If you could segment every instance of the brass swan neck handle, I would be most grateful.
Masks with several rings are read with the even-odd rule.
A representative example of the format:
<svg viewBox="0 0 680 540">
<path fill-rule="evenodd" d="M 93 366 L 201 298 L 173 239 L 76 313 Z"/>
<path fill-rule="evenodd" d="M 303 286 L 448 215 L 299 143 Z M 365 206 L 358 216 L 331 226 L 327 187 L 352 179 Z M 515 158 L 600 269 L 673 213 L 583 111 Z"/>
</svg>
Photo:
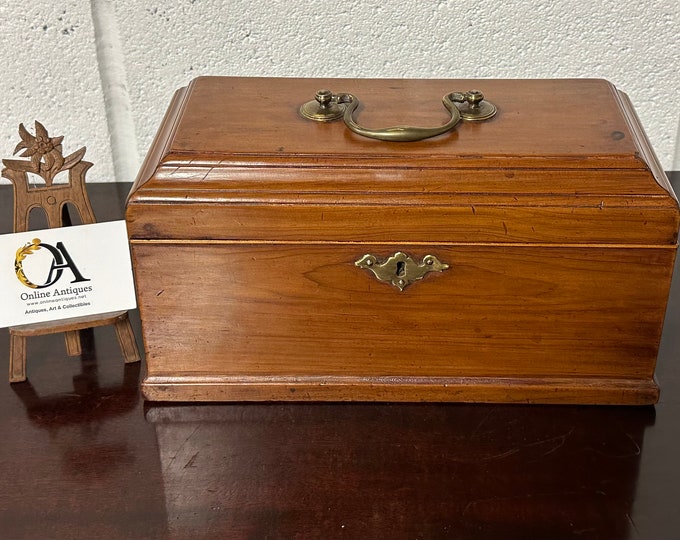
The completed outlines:
<svg viewBox="0 0 680 540">
<path fill-rule="evenodd" d="M 453 129 L 461 120 L 470 121 L 480 121 L 489 119 L 496 114 L 497 108 L 489 102 L 484 100 L 483 94 L 477 90 L 473 90 L 466 92 L 452 92 L 443 96 L 442 101 L 451 116 L 450 120 L 443 125 L 434 127 L 397 126 L 375 129 L 369 129 L 358 124 L 354 118 L 354 114 L 360 103 L 359 99 L 354 94 L 348 93 L 335 94 L 329 90 L 324 89 L 316 92 L 315 99 L 304 104 L 300 107 L 300 114 L 305 118 L 316 121 L 325 122 L 333 121 L 342 117 L 347 127 L 353 132 L 366 137 L 385 141 L 400 142 L 407 142 L 418 141 L 440 135 Z"/>
</svg>

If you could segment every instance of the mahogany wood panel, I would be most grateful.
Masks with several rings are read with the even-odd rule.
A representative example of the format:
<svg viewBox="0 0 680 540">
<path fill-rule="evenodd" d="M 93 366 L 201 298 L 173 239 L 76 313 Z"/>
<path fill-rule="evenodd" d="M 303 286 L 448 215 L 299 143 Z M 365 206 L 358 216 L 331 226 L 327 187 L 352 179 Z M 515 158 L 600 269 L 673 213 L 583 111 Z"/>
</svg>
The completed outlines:
<svg viewBox="0 0 680 540">
<path fill-rule="evenodd" d="M 499 113 L 488 122 L 460 124 L 453 132 L 433 139 L 407 144 L 409 157 L 415 163 L 420 159 L 433 163 L 445 161 L 447 167 L 511 166 L 516 163 L 529 168 L 555 167 L 586 168 L 645 168 L 636 156 L 639 146 L 632 135 L 629 122 L 621 112 L 621 103 L 615 88 L 603 80 L 464 80 L 276 79 L 204 77 L 194 80 L 187 90 L 182 109 L 166 148 L 168 158 L 226 160 L 243 156 L 257 157 L 264 163 L 271 157 L 307 156 L 308 162 L 324 163 L 336 157 L 368 163 L 378 161 L 382 164 L 404 160 L 404 144 L 372 140 L 350 133 L 342 122 L 320 123 L 305 120 L 297 113 L 301 104 L 314 98 L 316 90 L 323 88 L 356 94 L 364 105 L 358 116 L 361 124 L 377 128 L 393 125 L 441 125 L 447 121 L 447 113 L 441 102 L 442 96 L 458 89 L 465 91 L 475 87 L 499 107 Z"/>
<path fill-rule="evenodd" d="M 228 387 L 240 382 L 254 390 L 232 393 L 233 399 L 363 399 L 399 399 L 397 389 L 391 394 L 389 386 L 417 386 L 434 399 L 447 399 L 447 391 L 435 388 L 451 384 L 448 399 L 469 400 L 471 395 L 452 388 L 475 382 L 456 378 L 487 378 L 478 384 L 492 384 L 491 379 L 539 378 L 519 385 L 534 388 L 531 397 L 518 389 L 515 399 L 552 400 L 535 384 L 551 384 L 549 379 L 609 379 L 618 389 L 621 379 L 634 379 L 649 398 L 674 250 L 657 249 L 442 246 L 331 245 L 161 244 L 132 242 L 138 283 L 152 284 L 139 290 L 148 364 L 149 385 L 208 383 Z M 353 264 L 366 252 L 385 257 L 401 249 L 418 259 L 430 252 L 452 267 L 444 273 L 430 275 L 401 292 Z M 172 389 L 162 394 L 165 399 L 187 399 L 187 394 Z M 478 399 L 495 401 L 509 392 L 480 393 Z M 218 389 L 200 394 L 207 399 L 230 398 Z M 311 394 L 295 394 L 294 386 L 306 384 L 317 389 Z M 573 387 L 591 386 L 598 381 L 574 381 Z M 355 387 L 363 382 L 370 388 L 364 392 Z M 279 384 L 286 392 L 270 389 Z M 566 399 L 555 394 L 553 402 Z"/>
<path fill-rule="evenodd" d="M 548 195 L 555 197 L 570 196 L 618 197 L 626 201 L 625 196 L 640 195 L 668 197 L 668 190 L 650 179 L 649 172 L 644 169 L 605 169 L 587 170 L 555 169 L 548 172 L 544 169 L 494 168 L 478 169 L 423 166 L 409 158 L 383 163 L 381 167 L 364 165 L 359 161 L 341 163 L 342 170 L 315 165 L 303 156 L 292 156 L 273 165 L 262 164 L 255 156 L 219 164 L 209 161 L 193 160 L 189 163 L 180 161 L 163 161 L 146 184 L 142 193 L 136 194 L 135 199 L 142 198 L 150 190 L 174 190 L 185 192 L 193 190 L 209 191 L 235 196 L 250 193 L 254 195 L 302 193 L 307 194 L 380 194 L 387 197 L 399 194 L 410 194 L 416 201 L 419 196 L 443 194 L 455 201 L 478 194 L 488 197 L 497 195 L 499 201 L 511 201 L 517 196 L 516 204 L 526 204 L 527 196 Z M 663 204 L 658 198 L 655 204 Z"/>
<path fill-rule="evenodd" d="M 631 108 L 606 81 L 352 81 L 371 95 L 379 95 L 379 115 L 403 114 L 404 95 L 422 103 L 430 93 L 455 84 L 488 83 L 508 100 L 498 118 L 479 124 L 459 126 L 470 135 L 464 140 L 435 139 L 409 144 L 367 140 L 354 135 L 341 137 L 345 126 L 312 123 L 297 116 L 299 95 L 306 87 L 330 81 L 286 79 L 237 79 L 209 77 L 198 79 L 175 96 L 130 197 L 127 215 L 132 238 L 188 238 L 326 240 L 373 240 L 459 242 L 598 242 L 649 244 L 675 244 L 678 221 L 677 203 Z M 477 216 L 477 208 L 497 206 Z M 276 84 L 276 100 L 270 93 Z"/>
<path fill-rule="evenodd" d="M 299 200 L 295 203 L 271 201 L 272 195 L 267 195 L 268 201 L 258 201 L 250 194 L 250 201 L 232 200 L 221 194 L 206 193 L 201 199 L 189 202 L 179 200 L 176 194 L 161 193 L 155 201 L 153 191 L 143 205 L 129 206 L 127 215 L 131 239 L 207 240 L 284 241 L 306 241 L 442 243 L 491 243 L 608 244 L 675 245 L 677 238 L 678 212 L 676 207 L 656 206 L 606 205 L 600 197 L 576 207 L 556 205 L 530 206 L 493 204 L 478 197 L 464 205 L 427 205 L 424 196 L 409 206 L 408 199 L 399 203 L 396 199 L 367 201 L 365 195 L 361 204 L 334 203 Z"/>
</svg>

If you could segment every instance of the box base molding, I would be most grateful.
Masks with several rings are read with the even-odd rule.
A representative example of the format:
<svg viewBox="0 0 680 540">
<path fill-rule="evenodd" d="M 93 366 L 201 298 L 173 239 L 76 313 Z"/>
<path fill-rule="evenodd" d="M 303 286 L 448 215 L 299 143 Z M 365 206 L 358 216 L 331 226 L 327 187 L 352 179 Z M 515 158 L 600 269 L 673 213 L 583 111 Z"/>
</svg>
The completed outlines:
<svg viewBox="0 0 680 540">
<path fill-rule="evenodd" d="M 152 401 L 229 401 L 233 402 L 254 401 L 316 401 L 449 402 L 573 404 L 649 405 L 658 402 L 659 388 L 654 379 L 568 378 L 532 377 L 528 378 L 467 377 L 463 378 L 439 377 L 417 377 L 279 376 L 169 376 L 155 375 L 146 377 L 142 384 L 142 392 L 145 398 Z"/>
</svg>

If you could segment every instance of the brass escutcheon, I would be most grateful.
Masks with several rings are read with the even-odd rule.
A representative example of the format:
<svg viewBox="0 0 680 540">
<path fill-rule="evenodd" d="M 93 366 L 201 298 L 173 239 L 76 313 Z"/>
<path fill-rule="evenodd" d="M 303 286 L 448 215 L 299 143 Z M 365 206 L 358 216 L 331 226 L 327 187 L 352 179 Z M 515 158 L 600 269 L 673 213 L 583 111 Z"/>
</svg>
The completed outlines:
<svg viewBox="0 0 680 540">
<path fill-rule="evenodd" d="M 441 262 L 435 255 L 425 255 L 420 264 L 408 255 L 402 252 L 397 252 L 383 261 L 381 261 L 374 255 L 368 253 L 355 262 L 356 266 L 371 271 L 379 281 L 389 283 L 401 291 L 414 282 L 422 279 L 427 274 L 431 272 L 441 272 L 449 268 L 448 264 Z"/>
</svg>

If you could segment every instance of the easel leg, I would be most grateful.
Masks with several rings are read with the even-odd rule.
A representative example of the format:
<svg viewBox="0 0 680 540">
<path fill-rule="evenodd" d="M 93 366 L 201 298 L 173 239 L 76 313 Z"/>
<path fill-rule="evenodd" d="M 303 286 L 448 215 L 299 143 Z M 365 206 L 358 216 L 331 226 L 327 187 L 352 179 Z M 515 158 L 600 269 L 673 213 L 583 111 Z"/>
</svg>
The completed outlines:
<svg viewBox="0 0 680 540">
<path fill-rule="evenodd" d="M 68 356 L 77 356 L 81 354 L 81 350 L 80 333 L 78 330 L 73 330 L 64 332 L 67 352 Z"/>
<path fill-rule="evenodd" d="M 10 351 L 9 374 L 10 383 L 18 382 L 22 382 L 26 380 L 26 337 L 13 334 L 10 331 Z"/>
<path fill-rule="evenodd" d="M 133 363 L 141 360 L 139 352 L 127 313 L 124 318 L 122 318 L 115 323 L 115 328 L 118 340 L 125 359 L 125 363 Z"/>
</svg>

